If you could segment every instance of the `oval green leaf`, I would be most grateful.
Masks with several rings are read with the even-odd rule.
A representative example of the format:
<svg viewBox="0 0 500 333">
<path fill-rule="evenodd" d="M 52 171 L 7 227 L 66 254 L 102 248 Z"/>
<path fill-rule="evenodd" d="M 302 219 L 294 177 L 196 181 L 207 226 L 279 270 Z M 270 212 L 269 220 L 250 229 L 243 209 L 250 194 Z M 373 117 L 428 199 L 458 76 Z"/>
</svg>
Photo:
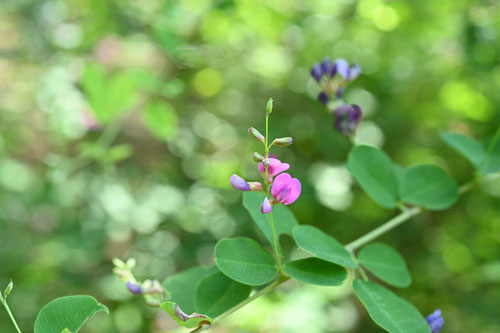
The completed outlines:
<svg viewBox="0 0 500 333">
<path fill-rule="evenodd" d="M 317 258 L 307 258 L 290 262 L 284 265 L 284 272 L 296 280 L 301 282 L 315 285 L 328 286 L 340 286 L 347 277 L 347 272 L 345 268 L 336 264 Z"/>
<path fill-rule="evenodd" d="M 228 238 L 220 240 L 215 247 L 215 252 L 216 264 L 220 271 L 232 279 L 238 282 L 249 285 L 256 286 L 265 284 L 273 280 L 277 274 L 277 270 L 275 261 L 272 255 L 261 247 L 257 242 L 252 239 L 244 237 Z"/>
<path fill-rule="evenodd" d="M 215 266 L 211 268 L 195 267 L 185 271 L 171 276 L 164 281 L 163 286 L 171 294 L 170 300 L 177 303 L 182 310 L 189 313 L 199 311 L 195 306 L 195 293 L 196 287 L 201 280 L 208 275 L 219 271 Z"/>
<path fill-rule="evenodd" d="M 196 288 L 195 299 L 197 312 L 205 313 L 209 316 L 214 318 L 246 299 L 249 295 L 252 289 L 251 286 L 239 283 L 229 278 L 221 272 L 217 272 L 210 275 L 201 280 Z"/>
<path fill-rule="evenodd" d="M 391 247 L 381 243 L 373 243 L 364 247 L 359 253 L 358 258 L 361 264 L 378 278 L 393 286 L 400 287 L 408 287 L 411 283 L 411 276 L 403 257 L 394 249 Z"/>
<path fill-rule="evenodd" d="M 249 191 L 243 193 L 243 204 L 260 230 L 261 230 L 271 245 L 274 245 L 272 232 L 269 214 L 261 214 L 260 207 L 264 199 L 264 195 L 262 193 Z M 273 209 L 273 216 L 277 237 L 282 234 L 287 234 L 291 236 L 293 228 L 298 225 L 298 223 L 295 217 L 288 207 L 284 205 L 276 205 Z"/>
<path fill-rule="evenodd" d="M 399 199 L 398 182 L 394 166 L 392 162 L 385 152 L 373 147 L 359 145 L 354 147 L 349 155 L 347 166 L 348 169 L 364 191 L 375 201 L 385 208 L 395 208 Z"/>
<path fill-rule="evenodd" d="M 463 156 L 473 164 L 474 166 L 479 167 L 485 156 L 485 150 L 481 143 L 471 138 L 461 134 L 457 133 L 441 132 L 440 135 L 444 142 Z"/>
<path fill-rule="evenodd" d="M 414 306 L 385 288 L 373 282 L 356 279 L 353 282 L 353 289 L 356 295 L 367 310 L 370 316 L 375 323 L 390 333 L 430 333 L 430 329 L 425 319 Z"/>
<path fill-rule="evenodd" d="M 176 323 L 184 327 L 189 328 L 197 328 L 201 326 L 209 325 L 213 325 L 213 319 L 208 316 L 203 314 L 193 313 L 188 315 L 174 302 L 169 301 L 167 302 L 163 302 L 160 306 Z"/>
<path fill-rule="evenodd" d="M 88 318 L 92 317 L 96 312 L 103 311 L 109 314 L 109 311 L 107 307 L 101 304 L 93 297 L 84 295 L 77 295 L 73 296 L 67 296 L 55 299 L 44 306 L 38 314 L 35 322 L 34 331 L 36 333 L 60 333 L 66 329 L 74 333 L 78 332 Z"/>
<path fill-rule="evenodd" d="M 417 205 L 432 210 L 440 210 L 445 209 L 452 205 L 459 198 L 458 186 L 443 170 L 437 167 L 428 165 L 418 165 L 410 168 L 406 171 L 403 179 L 403 183 L 401 187 L 402 200 L 407 203 Z"/>
<path fill-rule="evenodd" d="M 356 268 L 358 265 L 352 258 L 350 254 L 341 243 L 338 242 L 335 238 L 312 226 L 306 225 L 303 225 L 293 228 L 293 237 L 298 246 L 303 249 L 324 260 L 344 266 Z"/>
</svg>

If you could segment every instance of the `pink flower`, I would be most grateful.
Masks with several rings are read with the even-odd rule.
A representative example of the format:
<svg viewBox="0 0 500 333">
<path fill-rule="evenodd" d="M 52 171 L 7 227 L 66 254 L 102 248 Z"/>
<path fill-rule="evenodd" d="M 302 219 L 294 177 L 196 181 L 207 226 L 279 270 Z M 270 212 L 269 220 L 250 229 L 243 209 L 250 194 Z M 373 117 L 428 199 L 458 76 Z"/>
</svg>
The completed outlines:
<svg viewBox="0 0 500 333">
<path fill-rule="evenodd" d="M 283 163 L 279 160 L 275 158 L 272 157 L 267 159 L 269 162 L 268 170 L 269 182 L 272 183 L 274 177 L 282 172 L 283 172 L 289 169 L 290 165 L 287 163 Z M 266 174 L 266 169 L 263 162 L 261 162 L 258 167 L 261 174 L 264 179 Z"/>
<path fill-rule="evenodd" d="M 276 177 L 273 184 L 271 189 L 271 193 L 274 199 L 270 202 L 266 196 L 261 206 L 261 212 L 264 214 L 268 213 L 272 211 L 272 206 L 277 203 L 288 205 L 296 201 L 300 195 L 301 191 L 301 184 L 299 180 L 291 177 L 289 173 L 283 173 Z"/>
</svg>

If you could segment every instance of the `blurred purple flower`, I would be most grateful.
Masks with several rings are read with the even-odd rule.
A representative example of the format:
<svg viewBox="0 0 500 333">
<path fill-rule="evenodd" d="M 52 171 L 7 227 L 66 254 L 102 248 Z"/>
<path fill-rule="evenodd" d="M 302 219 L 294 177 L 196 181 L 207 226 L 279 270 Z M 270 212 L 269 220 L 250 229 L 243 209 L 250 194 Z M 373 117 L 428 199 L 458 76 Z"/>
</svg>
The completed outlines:
<svg viewBox="0 0 500 333">
<path fill-rule="evenodd" d="M 95 116 L 94 115 L 90 110 L 83 110 L 81 114 L 81 120 L 84 126 L 87 131 L 94 131 L 98 129 L 100 127 Z"/>
<path fill-rule="evenodd" d="M 270 157 L 272 158 L 267 158 L 266 161 L 268 161 L 269 165 L 268 166 L 268 170 L 269 182 L 272 183 L 274 177 L 280 173 L 285 171 L 289 169 L 289 167 L 290 167 L 288 163 L 283 163 L 277 159 Z M 266 174 L 266 169 L 264 165 L 264 162 L 260 162 L 258 167 L 259 171 L 264 179 Z"/>
<path fill-rule="evenodd" d="M 355 104 L 349 105 L 344 104 L 334 109 L 334 126 L 338 131 L 347 136 L 351 135 L 355 132 L 358 125 L 362 118 L 362 112 L 361 107 Z"/>
<path fill-rule="evenodd" d="M 349 67 L 349 63 L 344 59 L 337 59 L 334 64 L 335 67 L 338 74 L 347 81 L 351 81 L 355 79 L 359 76 L 361 72 L 361 68 L 359 64 L 355 63 L 352 67 Z"/>
<path fill-rule="evenodd" d="M 427 323 L 428 323 L 431 330 L 431 333 L 439 333 L 441 330 L 444 323 L 444 319 L 442 318 L 442 314 L 441 310 L 437 309 L 431 314 L 426 318 Z"/>
<path fill-rule="evenodd" d="M 132 293 L 137 295 L 141 295 L 143 292 L 142 287 L 139 285 L 130 281 L 129 280 L 126 284 L 127 289 Z"/>
<path fill-rule="evenodd" d="M 245 191 L 250 191 L 251 189 L 249 183 L 239 176 L 235 174 L 233 174 L 230 178 L 230 182 L 234 189 L 235 188 L 236 190 Z"/>
</svg>

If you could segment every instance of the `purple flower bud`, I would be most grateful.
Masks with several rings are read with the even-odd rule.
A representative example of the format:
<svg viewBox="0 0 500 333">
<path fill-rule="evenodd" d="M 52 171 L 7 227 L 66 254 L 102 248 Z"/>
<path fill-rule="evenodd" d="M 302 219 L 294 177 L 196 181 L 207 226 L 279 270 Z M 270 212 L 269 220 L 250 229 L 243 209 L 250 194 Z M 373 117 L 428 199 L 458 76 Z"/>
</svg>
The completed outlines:
<svg viewBox="0 0 500 333">
<path fill-rule="evenodd" d="M 239 176 L 235 174 L 233 174 L 230 178 L 230 182 L 234 189 L 235 188 L 236 190 L 245 191 L 250 191 L 251 189 L 249 184 L 244 179 Z"/>
<path fill-rule="evenodd" d="M 328 103 L 329 99 L 328 93 L 327 95 L 324 91 L 322 91 L 318 94 L 317 98 L 320 103 L 321 101 L 321 103 L 326 105 Z"/>
<path fill-rule="evenodd" d="M 272 145 L 274 145 L 284 147 L 291 145 L 293 142 L 293 138 L 291 137 L 284 137 L 282 138 L 278 138 L 274 140 L 273 139 Z"/>
<path fill-rule="evenodd" d="M 250 129 L 249 127 L 249 132 L 252 137 L 259 141 L 264 143 L 265 142 L 265 138 L 264 137 L 259 131 L 252 127 Z"/>
<path fill-rule="evenodd" d="M 251 182 L 247 183 L 249 184 L 251 191 L 261 191 L 262 189 L 263 188 L 261 183 L 257 182 Z"/>
<path fill-rule="evenodd" d="M 272 210 L 272 206 L 267 197 L 266 196 L 261 206 L 261 212 L 264 214 L 270 213 Z"/>
<path fill-rule="evenodd" d="M 256 152 L 255 152 L 252 157 L 253 157 L 253 160 L 257 162 L 262 162 L 264 159 L 264 157 L 258 153 Z"/>
<path fill-rule="evenodd" d="M 444 323 L 444 319 L 442 318 L 442 314 L 441 310 L 437 309 L 431 314 L 426 318 L 427 323 L 428 323 L 431 330 L 431 333 L 439 333 L 441 330 Z"/>
<path fill-rule="evenodd" d="M 360 107 L 356 104 L 348 105 L 343 104 L 334 110 L 334 127 L 340 132 L 344 135 L 349 136 L 353 134 L 362 118 L 362 111 Z"/>
<path fill-rule="evenodd" d="M 337 72 L 337 66 L 335 61 L 330 68 L 328 72 L 329 77 L 332 78 L 334 77 Z"/>
<path fill-rule="evenodd" d="M 126 284 L 127 289 L 132 293 L 137 295 L 141 295 L 143 292 L 142 287 L 139 285 L 130 281 L 129 280 Z"/>
<path fill-rule="evenodd" d="M 314 65 L 314 66 L 311 70 L 311 76 L 319 83 L 323 74 L 320 63 L 318 63 Z"/>
</svg>

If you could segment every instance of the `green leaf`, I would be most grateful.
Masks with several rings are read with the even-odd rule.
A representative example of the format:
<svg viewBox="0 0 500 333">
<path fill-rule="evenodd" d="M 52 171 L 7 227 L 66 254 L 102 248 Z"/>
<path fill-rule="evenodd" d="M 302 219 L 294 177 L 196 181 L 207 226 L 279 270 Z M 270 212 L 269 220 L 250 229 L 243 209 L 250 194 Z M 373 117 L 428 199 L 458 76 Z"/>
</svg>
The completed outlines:
<svg viewBox="0 0 500 333">
<path fill-rule="evenodd" d="M 466 136 L 458 133 L 441 132 L 440 135 L 446 144 L 458 152 L 470 161 L 476 168 L 479 167 L 485 156 L 485 150 L 481 143 L 472 138 Z"/>
<path fill-rule="evenodd" d="M 382 328 L 391 333 L 430 333 L 430 329 L 425 319 L 414 306 L 385 288 L 373 282 L 360 280 L 357 279 L 353 281 L 353 289 L 356 295 L 364 305 L 373 321 Z"/>
<path fill-rule="evenodd" d="M 74 333 L 78 332 L 88 318 L 92 317 L 96 312 L 103 311 L 109 314 L 109 311 L 107 307 L 101 304 L 94 298 L 90 296 L 80 295 L 75 296 L 68 296 L 59 298 L 52 301 L 43 307 L 36 318 L 34 330 L 35 333 L 60 333 L 64 330 L 67 329 Z"/>
<path fill-rule="evenodd" d="M 335 238 L 312 226 L 306 225 L 303 225 L 293 228 L 293 237 L 299 247 L 322 259 L 344 266 L 351 267 L 358 267 L 357 263 L 353 260 L 350 254 L 341 243 L 338 242 Z"/>
<path fill-rule="evenodd" d="M 484 160 L 481 165 L 481 171 L 483 174 L 494 173 L 500 170 L 500 140 L 497 139 L 497 141 L 493 143 L 493 146 L 491 146 L 492 142 L 488 142 L 485 147 L 486 155 Z M 495 138 L 492 139 L 495 140 Z"/>
<path fill-rule="evenodd" d="M 180 307 L 174 302 L 168 301 L 169 302 L 164 302 L 159 306 L 166 312 L 167 312 L 174 321 L 180 325 L 187 328 L 196 328 L 202 326 L 209 325 L 213 325 L 213 319 L 208 316 L 202 314 L 194 313 L 188 315 L 182 311 Z"/>
<path fill-rule="evenodd" d="M 364 247 L 359 253 L 358 258 L 361 264 L 377 277 L 391 285 L 398 287 L 408 287 L 411 283 L 411 277 L 403 257 L 394 249 L 391 247 L 381 243 L 373 243 Z"/>
<path fill-rule="evenodd" d="M 161 140 L 169 140 L 174 133 L 177 126 L 177 115 L 174 108 L 168 103 L 155 101 L 157 102 L 151 102 L 144 108 L 142 120 L 145 125 L 154 136 Z"/>
<path fill-rule="evenodd" d="M 500 170 L 500 141 L 497 141 L 494 146 L 490 147 L 491 142 L 484 145 L 478 141 L 462 134 L 457 133 L 441 132 L 440 134 L 442 139 L 450 146 L 466 158 L 478 169 L 484 174 L 493 173 Z"/>
<path fill-rule="evenodd" d="M 195 301 L 197 312 L 205 313 L 209 316 L 214 318 L 246 299 L 249 295 L 253 287 L 239 283 L 229 278 L 221 272 L 217 272 L 206 277 L 200 281 L 196 289 L 195 297 Z"/>
<path fill-rule="evenodd" d="M 352 175 L 360 185 L 363 190 L 375 201 L 385 208 L 396 208 L 399 196 L 397 176 L 392 162 L 385 152 L 373 147 L 359 145 L 354 147 L 349 155 L 347 167 Z"/>
<path fill-rule="evenodd" d="M 427 209 L 434 210 L 441 210 L 449 207 L 459 198 L 458 185 L 441 169 L 437 167 L 428 165 L 418 165 L 412 167 L 407 170 L 403 178 L 403 183 L 401 187 L 402 193 L 402 200 L 407 203 L 421 206 Z"/>
<path fill-rule="evenodd" d="M 244 284 L 256 286 L 265 284 L 273 280 L 277 274 L 277 270 L 273 256 L 252 239 L 244 237 L 230 238 L 221 239 L 216 245 L 215 250 L 216 265 L 224 274 L 234 280 Z"/>
<path fill-rule="evenodd" d="M 274 245 L 269 214 L 261 214 L 260 207 L 264 199 L 264 194 L 257 192 L 252 192 L 248 191 L 243 193 L 243 204 L 250 214 L 252 218 L 268 240 L 271 245 Z M 298 223 L 295 217 L 288 207 L 284 205 L 276 205 L 273 209 L 273 213 L 274 223 L 276 230 L 277 237 L 282 234 L 292 235 L 292 229 L 299 224 Z"/>
<path fill-rule="evenodd" d="M 175 302 L 185 311 L 191 313 L 198 310 L 195 305 L 195 295 L 196 287 L 203 278 L 213 273 L 218 271 L 215 266 L 211 268 L 195 267 L 185 271 L 171 276 L 164 281 L 163 286 L 171 295 L 171 301 Z"/>
<path fill-rule="evenodd" d="M 347 272 L 345 268 L 336 264 L 334 264 L 324 260 L 312 257 L 294 261 L 285 264 L 283 268 L 286 274 L 287 274 L 296 280 L 301 282 L 315 285 L 330 286 L 340 286 L 347 277 Z"/>
</svg>

